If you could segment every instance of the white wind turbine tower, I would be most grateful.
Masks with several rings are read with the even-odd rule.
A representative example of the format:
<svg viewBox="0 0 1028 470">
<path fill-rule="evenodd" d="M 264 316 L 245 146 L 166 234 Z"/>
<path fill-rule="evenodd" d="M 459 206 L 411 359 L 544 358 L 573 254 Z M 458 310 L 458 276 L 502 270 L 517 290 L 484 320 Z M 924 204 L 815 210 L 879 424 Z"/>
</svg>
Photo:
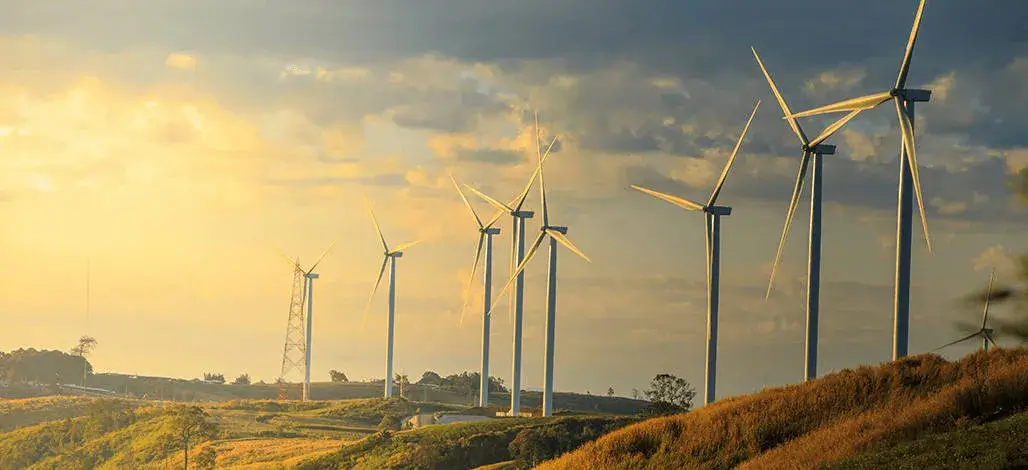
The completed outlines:
<svg viewBox="0 0 1028 470">
<path fill-rule="evenodd" d="M 803 154 L 775 259 L 772 268 L 765 298 L 769 298 L 773 285 L 775 276 L 800 197 L 808 166 L 812 166 L 811 205 L 809 232 L 806 319 L 804 381 L 816 378 L 818 343 L 820 276 L 821 269 L 822 189 L 823 155 L 833 155 L 837 147 L 823 143 L 863 110 L 854 110 L 825 128 L 821 134 L 812 140 L 808 139 L 802 128 L 796 120 L 790 117 L 791 111 L 760 58 L 755 48 L 751 48 L 755 58 L 782 110 L 788 123 L 800 142 Z"/>
<path fill-rule="evenodd" d="M 362 322 L 362 330 L 376 293 L 388 263 L 390 267 L 389 293 L 387 327 L 386 366 L 384 384 L 384 398 L 392 398 L 394 329 L 395 313 L 396 259 L 402 257 L 404 250 L 416 245 L 418 241 L 403 244 L 393 249 L 390 249 L 383 235 L 370 203 L 364 198 L 377 233 L 380 238 L 384 251 L 384 258 L 376 281 L 368 301 Z"/>
<path fill-rule="evenodd" d="M 537 166 L 523 191 L 508 204 L 503 203 L 466 184 L 464 186 L 493 206 L 512 217 L 512 230 L 514 234 L 512 238 L 511 267 L 512 278 L 516 278 L 516 282 L 509 312 L 514 311 L 513 357 L 512 362 L 511 395 L 511 407 L 508 413 L 511 417 L 520 415 L 521 365 L 523 326 L 523 305 L 524 277 L 523 273 L 514 275 L 515 267 L 524 259 L 525 249 L 525 220 L 534 217 L 533 211 L 523 211 L 522 207 L 535 180 L 541 170 L 541 166 Z M 545 161 L 557 139 L 556 135 L 541 158 Z"/>
<path fill-rule="evenodd" d="M 542 168 L 545 157 L 541 154 L 537 143 L 538 166 L 536 172 L 539 176 L 540 185 L 541 205 L 543 220 L 539 234 L 524 258 L 517 267 L 514 273 L 499 294 L 497 302 L 523 272 L 526 266 L 532 259 L 545 238 L 549 236 L 549 252 L 548 279 L 544 351 L 545 356 L 544 365 L 543 417 L 552 416 L 554 355 L 556 297 L 557 281 L 556 277 L 557 257 L 557 243 L 561 244 L 574 253 L 588 262 L 592 261 L 576 247 L 566 236 L 568 228 L 564 226 L 550 225 L 547 202 L 545 185 Z M 538 135 L 538 120 L 536 116 L 536 135 Z"/>
<path fill-rule="evenodd" d="M 339 237 L 326 248 L 309 269 L 304 269 L 299 263 L 299 259 L 293 260 L 281 253 L 279 253 L 295 270 L 302 274 L 304 279 L 302 299 L 306 299 L 306 317 L 305 344 L 303 353 L 304 357 L 304 380 L 302 394 L 302 401 L 309 401 L 310 391 L 310 382 L 312 339 L 312 318 L 313 296 L 313 281 L 319 278 L 318 274 L 313 272 L 320 263 L 339 240 Z M 286 355 L 288 355 L 289 339 L 287 336 Z M 301 307 L 302 309 L 303 300 L 301 300 Z"/>
<path fill-rule="evenodd" d="M 992 292 L 995 276 L 994 269 L 990 275 L 988 287 L 985 297 L 983 316 L 981 326 L 970 334 L 964 337 L 946 344 L 935 349 L 937 351 L 942 349 L 977 337 L 981 337 L 982 343 L 982 349 L 986 351 L 989 349 L 990 345 L 994 347 L 996 346 L 992 335 L 994 330 L 987 326 L 990 302 L 992 296 Z"/>
<path fill-rule="evenodd" d="M 706 354 L 705 371 L 704 404 L 710 404 L 715 400 L 719 299 L 720 257 L 720 217 L 730 215 L 732 208 L 727 206 L 717 206 L 716 202 L 760 103 L 758 99 L 740 136 L 721 173 L 706 204 L 702 204 L 635 185 L 632 188 L 690 211 L 703 211 L 705 218 L 705 230 L 707 282 L 708 289 Z"/>
<path fill-rule="evenodd" d="M 920 0 L 896 81 L 891 90 L 843 101 L 787 116 L 788 119 L 837 112 L 866 110 L 871 109 L 890 100 L 894 102 L 902 135 L 902 141 L 899 160 L 900 168 L 898 201 L 894 311 L 893 360 L 905 357 L 908 351 L 911 254 L 912 230 L 912 206 L 911 189 L 916 196 L 928 251 L 933 252 L 929 236 L 916 157 L 914 129 L 914 110 L 916 102 L 926 102 L 930 100 L 931 90 L 907 89 L 906 85 L 910 64 L 926 1 Z"/>
<path fill-rule="evenodd" d="M 481 258 L 483 245 L 485 246 L 485 264 L 483 268 L 484 287 L 481 365 L 480 377 L 479 406 L 484 407 L 488 405 L 489 391 L 489 361 L 490 325 L 491 321 L 488 309 L 491 303 L 492 281 L 492 265 L 493 237 L 500 234 L 500 228 L 492 226 L 505 212 L 498 212 L 488 223 L 484 224 L 451 174 L 450 176 L 455 188 L 477 224 L 479 236 L 475 259 L 465 293 L 465 299 L 461 309 L 459 325 L 462 324 L 470 295 L 471 288 Z"/>
</svg>

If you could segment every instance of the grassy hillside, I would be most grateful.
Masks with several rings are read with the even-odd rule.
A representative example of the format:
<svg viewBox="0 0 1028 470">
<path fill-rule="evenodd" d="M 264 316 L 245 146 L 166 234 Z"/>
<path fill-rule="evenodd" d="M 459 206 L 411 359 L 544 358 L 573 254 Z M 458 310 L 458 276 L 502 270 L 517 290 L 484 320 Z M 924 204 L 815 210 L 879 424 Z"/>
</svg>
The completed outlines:
<svg viewBox="0 0 1028 470">
<path fill-rule="evenodd" d="M 468 408 L 450 404 L 376 398 L 335 401 L 282 402 L 267 400 L 236 400 L 201 404 L 207 420 L 218 428 L 210 438 L 199 439 L 190 446 L 191 467 L 201 454 L 214 451 L 218 468 L 394 468 L 405 462 L 418 468 L 465 468 L 508 461 L 507 468 L 528 468 L 531 464 L 562 454 L 613 429 L 629 424 L 634 418 L 607 416 L 567 416 L 542 419 L 520 418 L 432 427 L 400 432 L 378 431 L 384 417 L 398 419 L 420 412 L 495 415 L 495 410 Z M 11 432 L 0 433 L 0 468 L 49 469 L 82 468 L 116 469 L 181 467 L 183 456 L 174 416 L 184 405 L 108 398 L 48 397 L 31 399 L 0 401 L 0 420 Z"/>
<path fill-rule="evenodd" d="M 901 470 L 960 468 L 991 469 L 996 468 L 1028 468 L 1028 412 L 1021 412 L 1011 417 L 978 425 L 970 424 L 960 425 L 953 431 L 931 435 L 913 441 L 891 446 L 882 446 L 864 454 L 830 465 L 830 469 L 870 469 L 887 468 Z"/>
<path fill-rule="evenodd" d="M 803 462 L 803 468 L 817 468 L 874 451 L 879 444 L 911 442 L 914 450 L 935 442 L 917 439 L 934 434 L 951 432 L 1014 415 L 1028 408 L 1028 348 L 1018 348 L 976 353 L 952 363 L 934 355 L 922 355 L 883 365 L 839 372 L 805 384 L 766 390 L 757 394 L 725 400 L 686 414 L 649 420 L 609 434 L 539 468 L 548 469 L 611 468 L 796 468 L 796 462 Z M 873 462 L 877 455 L 885 455 L 886 462 L 891 454 L 871 454 L 864 461 Z"/>
</svg>

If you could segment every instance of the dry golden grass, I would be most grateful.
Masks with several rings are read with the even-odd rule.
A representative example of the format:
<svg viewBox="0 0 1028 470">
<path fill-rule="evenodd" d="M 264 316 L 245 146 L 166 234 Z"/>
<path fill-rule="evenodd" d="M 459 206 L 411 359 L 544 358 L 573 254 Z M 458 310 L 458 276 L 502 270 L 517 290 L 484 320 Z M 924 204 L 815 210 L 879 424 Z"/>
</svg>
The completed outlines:
<svg viewBox="0 0 1028 470">
<path fill-rule="evenodd" d="M 722 401 L 687 414 L 650 420 L 615 432 L 538 468 L 551 469 L 720 468 L 812 468 L 858 454 L 879 443 L 909 440 L 925 434 L 950 429 L 955 426 L 1028 408 L 1028 348 L 1018 348 L 975 353 L 953 364 L 928 353 L 878 367 L 862 367 L 854 371 L 846 370 L 808 383 L 763 391 L 757 394 Z"/>
<path fill-rule="evenodd" d="M 216 460 L 218 469 L 245 469 L 249 470 L 279 468 L 292 468 L 302 461 L 338 450 L 343 443 L 338 440 L 294 438 L 272 438 L 266 439 L 254 438 L 206 443 L 193 447 L 190 451 L 191 461 L 208 446 L 213 446 L 217 455 Z M 177 468 L 182 466 L 183 460 L 180 452 L 171 456 L 161 464 Z"/>
</svg>

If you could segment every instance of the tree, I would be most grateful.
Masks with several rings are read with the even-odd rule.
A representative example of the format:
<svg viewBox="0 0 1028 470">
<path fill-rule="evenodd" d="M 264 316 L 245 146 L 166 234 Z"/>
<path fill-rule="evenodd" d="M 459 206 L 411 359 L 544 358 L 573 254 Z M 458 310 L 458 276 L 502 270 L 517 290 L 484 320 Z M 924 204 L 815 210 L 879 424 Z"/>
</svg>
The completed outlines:
<svg viewBox="0 0 1028 470">
<path fill-rule="evenodd" d="M 410 383 L 406 374 L 395 374 L 394 380 L 394 384 L 398 385 L 400 397 L 404 397 L 404 395 L 406 388 Z"/>
<path fill-rule="evenodd" d="M 664 415 L 681 413 L 689 410 L 692 405 L 692 401 L 696 394 L 695 390 L 688 381 L 670 374 L 663 373 L 655 376 L 650 385 L 650 389 L 643 392 L 651 403 L 647 408 L 646 413 L 650 415 Z"/>
<path fill-rule="evenodd" d="M 203 375 L 204 381 L 212 382 L 217 383 L 224 383 L 225 379 L 223 374 L 217 373 L 204 373 Z"/>
<path fill-rule="evenodd" d="M 185 463 L 184 468 L 188 469 L 188 451 L 190 447 L 190 442 L 194 439 L 209 439 L 214 437 L 217 433 L 217 426 L 213 423 L 207 421 L 208 414 L 201 408 L 197 406 L 187 406 L 177 409 L 172 419 L 171 423 L 172 429 L 182 445 Z"/>
<path fill-rule="evenodd" d="M 249 375 L 245 373 L 240 375 L 232 382 L 232 384 L 237 385 L 247 385 L 251 384 L 251 380 Z"/>
<path fill-rule="evenodd" d="M 443 379 L 440 375 L 435 372 L 431 371 L 427 371 L 423 373 L 421 379 L 416 384 L 429 385 L 440 385 L 443 383 Z"/>
<path fill-rule="evenodd" d="M 85 335 L 79 338 L 78 343 L 71 351 L 73 355 L 78 355 L 81 359 L 82 381 L 81 386 L 85 387 L 88 369 L 90 369 L 86 360 L 85 356 L 93 351 L 97 343 L 96 339 L 90 336 Z"/>
<path fill-rule="evenodd" d="M 631 391 L 631 394 L 632 398 L 638 400 L 640 397 L 640 391 L 637 389 L 633 388 Z"/>
<path fill-rule="evenodd" d="M 330 377 L 331 382 L 338 383 L 345 383 L 349 382 L 348 377 L 342 372 L 334 369 L 329 371 Z"/>
<path fill-rule="evenodd" d="M 615 392 L 614 391 L 613 387 L 609 387 L 607 392 L 607 396 L 609 397 L 613 397 Z"/>
</svg>

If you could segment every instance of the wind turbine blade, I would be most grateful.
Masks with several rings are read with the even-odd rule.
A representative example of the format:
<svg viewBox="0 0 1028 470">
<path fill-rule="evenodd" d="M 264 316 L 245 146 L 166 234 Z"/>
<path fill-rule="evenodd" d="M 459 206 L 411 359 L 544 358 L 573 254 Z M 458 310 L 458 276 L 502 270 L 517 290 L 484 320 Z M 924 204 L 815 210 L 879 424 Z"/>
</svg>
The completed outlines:
<svg viewBox="0 0 1028 470">
<path fill-rule="evenodd" d="M 513 207 L 517 210 L 520 210 L 531 189 L 537 176 L 540 174 L 542 167 L 549 155 L 552 148 L 559 136 L 554 136 L 547 148 L 545 152 L 539 160 L 537 167 L 533 172 L 529 180 L 524 189 L 509 205 Z"/>
<path fill-rule="evenodd" d="M 906 150 L 907 157 L 911 172 L 916 197 L 919 209 L 926 242 L 929 253 L 933 253 L 927 222 L 925 209 L 919 175 L 919 169 L 917 163 L 913 126 L 908 115 L 905 110 L 900 97 L 894 97 L 894 99 L 903 135 L 903 143 Z"/>
<path fill-rule="evenodd" d="M 810 152 L 804 152 L 800 165 L 791 200 L 780 241 L 775 260 L 773 264 L 768 287 L 766 294 L 765 299 L 769 298 L 773 285 L 774 278 L 783 252 L 789 230 L 800 198 L 806 171 L 809 162 Z"/>
<path fill-rule="evenodd" d="M 982 325 L 981 327 L 984 331 L 987 323 L 989 310 L 991 295 L 995 277 L 995 272 L 994 268 L 991 272 L 986 297 L 984 308 Z"/>
<path fill-rule="evenodd" d="M 559 243 L 586 261 L 591 263 L 591 259 L 588 257 L 580 250 L 563 234 L 555 230 L 547 229 L 545 234 L 547 234 Z"/>
<path fill-rule="evenodd" d="M 465 205 L 474 218 L 479 228 L 481 229 L 484 227 L 480 218 L 469 201 L 452 174 L 448 174 L 453 184 Z"/>
<path fill-rule="evenodd" d="M 748 130 L 758 108 L 760 104 L 760 100 L 757 101 L 746 124 L 716 184 L 708 201 L 707 206 L 712 206 L 714 205 L 723 185 L 739 151 Z"/>
<path fill-rule="evenodd" d="M 982 332 L 976 332 L 959 339 L 946 344 L 935 349 L 932 351 L 937 351 L 950 346 L 966 341 L 982 334 Z"/>
<path fill-rule="evenodd" d="M 389 260 L 389 256 L 385 256 L 379 273 L 368 301 L 366 307 L 362 321 L 361 328 L 363 330 L 367 320 L 368 314 L 373 301 L 374 297 L 381 282 L 387 264 Z"/>
<path fill-rule="evenodd" d="M 492 311 L 499 302 L 500 298 L 509 291 L 510 288 L 514 283 L 519 274 L 521 274 L 534 256 L 542 242 L 546 232 L 540 232 L 540 233 L 522 261 L 515 270 L 508 281 L 501 290 L 491 306 L 488 313 L 490 316 Z"/>
<path fill-rule="evenodd" d="M 509 213 L 516 211 L 511 207 L 485 194 L 473 187 L 467 184 L 464 184 L 465 187 L 471 191 L 491 205 L 500 210 Z"/>
<path fill-rule="evenodd" d="M 984 336 L 988 342 L 992 347 L 998 347 L 998 346 L 993 339 L 990 333 L 983 333 Z"/>
<path fill-rule="evenodd" d="M 892 96 L 890 90 L 882 92 L 855 98 L 849 99 L 797 113 L 784 117 L 784 119 L 791 119 L 838 112 L 842 112 L 858 110 L 866 110 L 871 109 L 889 100 Z"/>
<path fill-rule="evenodd" d="M 790 126 L 799 139 L 802 145 L 807 143 L 807 137 L 799 125 L 794 118 L 790 117 L 791 112 L 787 104 L 764 65 L 755 48 L 751 46 L 751 49 L 757 62 L 770 86 Z"/>
<path fill-rule="evenodd" d="M 863 109 L 858 109 L 851 112 L 845 116 L 839 119 L 827 127 L 825 129 L 820 135 L 808 144 L 809 147 L 813 147 L 822 143 L 829 138 L 851 120 L 863 111 Z"/>
<path fill-rule="evenodd" d="M 389 254 L 394 254 L 402 252 L 405 250 L 418 244 L 422 241 L 420 240 L 416 240 L 405 244 L 402 244 L 397 247 L 389 252 Z"/>
<path fill-rule="evenodd" d="M 910 34 L 896 83 L 895 88 L 900 89 L 904 89 L 908 74 L 913 51 L 917 37 L 926 1 L 921 0 L 918 7 L 913 25 Z"/>
<path fill-rule="evenodd" d="M 327 255 L 334 246 L 339 242 L 342 237 L 342 234 L 329 244 L 316 260 L 309 270 L 306 271 L 307 274 L 312 273 L 317 266 Z"/>
<path fill-rule="evenodd" d="M 465 312 L 470 298 L 470 294 L 479 262 L 481 257 L 482 249 L 486 235 L 484 232 L 479 235 L 478 245 L 474 262 L 467 286 L 464 291 L 464 301 L 461 310 L 458 326 L 462 326 Z"/>
<path fill-rule="evenodd" d="M 367 208 L 372 219 L 376 231 L 379 236 L 384 249 L 387 253 L 390 250 L 385 240 L 382 232 L 376 218 L 371 204 L 365 195 L 364 201 Z"/>
<path fill-rule="evenodd" d="M 702 211 L 705 207 L 698 203 L 674 196 L 652 190 L 635 185 L 631 185 L 632 188 L 685 209 L 693 211 Z"/>
<path fill-rule="evenodd" d="M 491 219 L 480 228 L 483 229 L 491 228 L 502 216 L 507 213 L 503 211 L 498 211 Z"/>
<path fill-rule="evenodd" d="M 307 272 L 299 265 L 298 260 L 291 259 L 280 251 L 276 250 L 276 254 L 277 254 L 296 270 L 302 272 Z"/>
</svg>

